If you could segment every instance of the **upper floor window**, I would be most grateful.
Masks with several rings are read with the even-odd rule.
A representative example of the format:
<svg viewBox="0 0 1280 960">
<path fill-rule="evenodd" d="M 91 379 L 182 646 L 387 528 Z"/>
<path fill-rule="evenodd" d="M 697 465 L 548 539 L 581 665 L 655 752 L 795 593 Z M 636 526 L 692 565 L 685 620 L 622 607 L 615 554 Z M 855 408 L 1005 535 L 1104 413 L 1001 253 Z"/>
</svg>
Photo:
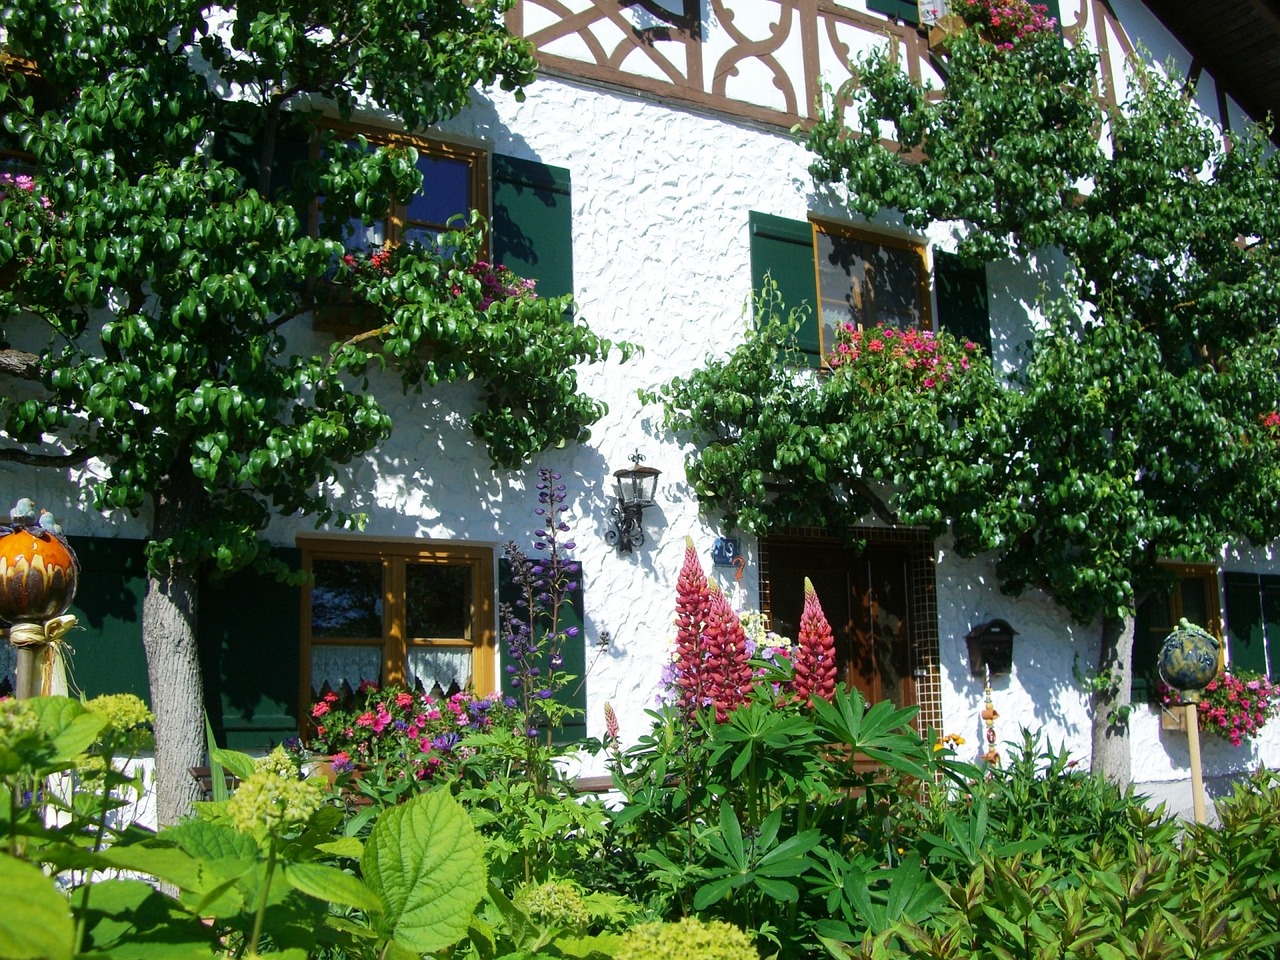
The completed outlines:
<svg viewBox="0 0 1280 960">
<path fill-rule="evenodd" d="M 923 244 L 824 221 L 800 221 L 752 211 L 749 220 L 751 269 L 754 290 L 761 290 L 768 276 L 776 285 L 785 310 L 806 306 L 808 311 L 796 336 L 796 347 L 812 367 L 821 367 L 823 355 L 834 347 L 836 324 L 850 322 L 863 327 L 886 323 L 901 328 L 933 329 L 935 308 L 938 326 L 989 349 L 991 341 L 985 268 L 964 266 L 956 257 L 935 251 L 931 279 Z"/>
<path fill-rule="evenodd" d="M 486 152 L 480 148 L 395 132 L 335 126 L 337 131 L 364 136 L 371 146 L 410 147 L 417 151 L 416 167 L 423 177 L 422 189 L 413 196 L 394 199 L 385 219 L 368 226 L 357 220 L 352 223 L 346 243 L 352 250 L 371 250 L 384 245 L 417 242 L 430 245 L 448 226 L 452 217 L 468 215 L 474 209 L 487 219 L 490 215 Z M 316 215 L 318 220 L 326 217 L 324 197 L 317 200 Z"/>
<path fill-rule="evenodd" d="M 852 228 L 815 221 L 812 226 L 818 291 L 819 349 L 823 355 L 835 347 L 835 331 L 841 323 L 851 322 L 859 329 L 881 325 L 932 330 L 928 277 L 922 245 L 899 239 L 879 236 Z"/>
</svg>

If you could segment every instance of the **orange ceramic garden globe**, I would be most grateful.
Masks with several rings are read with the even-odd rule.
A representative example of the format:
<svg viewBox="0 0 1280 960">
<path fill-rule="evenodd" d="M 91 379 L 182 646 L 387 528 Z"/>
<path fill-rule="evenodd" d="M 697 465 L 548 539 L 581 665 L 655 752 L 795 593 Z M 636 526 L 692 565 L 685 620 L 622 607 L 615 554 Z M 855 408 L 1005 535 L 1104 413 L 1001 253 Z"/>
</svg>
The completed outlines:
<svg viewBox="0 0 1280 960">
<path fill-rule="evenodd" d="M 39 529 L 14 528 L 0 535 L 0 619 L 10 623 L 25 622 L 41 622 L 65 613 L 74 598 L 77 582 L 77 562 L 70 548 L 54 535 Z"/>
</svg>

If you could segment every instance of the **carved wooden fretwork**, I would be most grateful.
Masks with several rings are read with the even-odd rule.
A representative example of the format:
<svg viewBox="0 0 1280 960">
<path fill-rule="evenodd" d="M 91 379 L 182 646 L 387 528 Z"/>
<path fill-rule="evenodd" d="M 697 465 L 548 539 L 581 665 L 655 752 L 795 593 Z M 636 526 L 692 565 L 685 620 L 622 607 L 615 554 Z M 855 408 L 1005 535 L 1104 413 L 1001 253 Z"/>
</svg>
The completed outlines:
<svg viewBox="0 0 1280 960">
<path fill-rule="evenodd" d="M 518 0 L 507 15 L 508 28 L 534 43 L 544 73 L 579 78 L 783 128 L 814 120 L 823 82 L 837 88 L 849 80 L 848 62 L 852 54 L 873 45 L 887 45 L 892 55 L 902 59 L 912 79 L 943 79 L 946 65 L 930 53 L 925 34 L 914 26 L 821 0 Z M 1062 8 L 1072 7 L 1074 24 L 1067 34 L 1074 39 L 1087 29 L 1095 43 L 1124 36 L 1105 0 L 1064 0 Z M 1110 87 L 1109 64 L 1104 64 L 1103 89 Z"/>
</svg>

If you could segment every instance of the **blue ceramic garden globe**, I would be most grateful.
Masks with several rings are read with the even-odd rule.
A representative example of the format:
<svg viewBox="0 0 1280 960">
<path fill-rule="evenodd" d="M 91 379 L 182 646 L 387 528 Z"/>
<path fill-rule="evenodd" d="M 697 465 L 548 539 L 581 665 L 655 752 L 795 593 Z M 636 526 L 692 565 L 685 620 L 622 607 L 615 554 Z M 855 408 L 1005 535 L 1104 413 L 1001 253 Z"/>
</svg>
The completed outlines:
<svg viewBox="0 0 1280 960">
<path fill-rule="evenodd" d="M 1168 685 L 1182 692 L 1185 700 L 1190 701 L 1198 700 L 1199 692 L 1217 676 L 1219 661 L 1219 641 L 1213 634 L 1183 618 L 1166 638 L 1159 654 L 1158 669 L 1161 679 Z"/>
</svg>

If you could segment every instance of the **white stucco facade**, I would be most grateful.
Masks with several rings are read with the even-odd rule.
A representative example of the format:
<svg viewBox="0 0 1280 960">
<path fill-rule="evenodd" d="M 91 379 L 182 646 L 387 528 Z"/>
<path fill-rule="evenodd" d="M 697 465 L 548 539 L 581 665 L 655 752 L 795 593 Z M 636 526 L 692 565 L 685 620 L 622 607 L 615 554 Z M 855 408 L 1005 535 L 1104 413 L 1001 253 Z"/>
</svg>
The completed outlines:
<svg viewBox="0 0 1280 960">
<path fill-rule="evenodd" d="M 581 315 L 597 334 L 642 345 L 643 355 L 581 370 L 581 389 L 610 407 L 586 445 L 548 452 L 529 470 L 493 473 L 465 423 L 475 401 L 467 386 L 449 386 L 406 398 L 389 376 L 375 386 L 396 423 L 389 442 L 334 478 L 335 506 L 370 518 L 361 536 L 500 544 L 511 538 L 528 546 L 535 523 L 535 467 L 548 466 L 563 474 L 575 552 L 584 569 L 589 733 L 601 736 L 606 701 L 617 710 L 625 742 L 645 731 L 673 634 L 674 589 L 687 535 L 692 537 L 709 572 L 745 607 L 757 607 L 756 543 L 742 536 L 747 564 L 741 582 L 730 568 L 711 568 L 710 549 L 715 536 L 727 535 L 714 516 L 703 516 L 683 472 L 684 445 L 661 430 L 659 409 L 641 404 L 636 391 L 656 387 L 737 344 L 747 323 L 751 281 L 748 216 L 753 211 L 803 220 L 812 212 L 838 220 L 840 209 L 817 192 L 807 172 L 808 156 L 795 137 L 777 129 L 576 80 L 547 76 L 530 87 L 523 103 L 497 92 L 475 95 L 472 109 L 439 129 L 439 135 L 568 169 L 572 179 L 574 288 Z M 936 547 L 938 627 L 944 730 L 964 735 L 974 758 L 981 752 L 982 681 L 970 677 L 964 636 L 974 624 L 1000 617 L 1017 629 L 1012 675 L 994 682 L 1000 740 L 1018 740 L 1020 726 L 1036 730 L 1087 765 L 1091 735 L 1086 693 L 1072 675 L 1075 660 L 1084 671 L 1097 658 L 1098 628 L 1075 625 L 1046 597 L 1033 592 L 1016 598 L 1002 594 L 989 561 L 959 558 L 945 541 Z M 31 495 L 75 534 L 141 537 L 144 521 L 92 512 L 80 480 L 0 466 L 0 501 Z M 1039 286 L 1054 274 L 1052 262 L 1031 271 L 1009 264 L 993 264 L 988 275 L 996 365 L 1008 369 L 1036 321 Z M 611 475 L 637 450 L 662 473 L 655 507 L 644 513 L 645 544 L 629 555 L 605 543 L 612 497 Z M 1185 733 L 1162 730 L 1158 714 L 1141 705 L 1132 714 L 1134 781 L 1180 781 L 1189 775 Z M 1272 726 L 1256 744 L 1239 749 L 1206 737 L 1203 760 L 1209 776 L 1280 763 L 1280 730 Z M 1147 46 L 1158 55 L 1183 55 L 1136 3 L 1116 2 L 1119 19 L 1141 23 Z M 319 532 L 307 521 L 276 519 L 267 532 L 273 542 L 288 546 Z M 1234 569 L 1275 570 L 1271 550 L 1227 551 Z M 289 333 L 300 347 L 326 348 L 326 339 L 300 320 Z M 896 236 L 912 236 L 886 216 L 876 227 Z M 949 231 L 940 227 L 932 236 L 912 238 L 947 246 Z M 760 75 L 761 103 L 767 103 L 770 77 Z M 612 637 L 608 647 L 596 647 L 603 632 Z"/>
</svg>

